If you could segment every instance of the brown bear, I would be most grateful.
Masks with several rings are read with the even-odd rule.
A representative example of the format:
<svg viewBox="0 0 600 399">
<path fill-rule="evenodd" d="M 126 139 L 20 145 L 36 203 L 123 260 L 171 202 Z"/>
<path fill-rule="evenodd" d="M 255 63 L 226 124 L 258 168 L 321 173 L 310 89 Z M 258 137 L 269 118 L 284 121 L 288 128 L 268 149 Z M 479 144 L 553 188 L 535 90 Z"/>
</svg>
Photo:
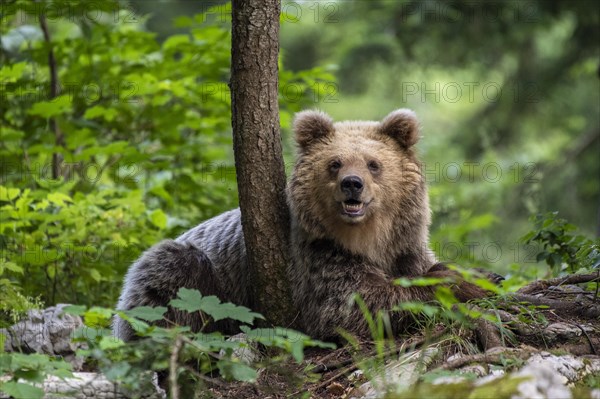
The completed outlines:
<svg viewBox="0 0 600 399">
<path fill-rule="evenodd" d="M 435 286 L 400 287 L 392 282 L 397 278 L 422 276 L 443 277 L 458 277 L 438 262 L 428 246 L 430 212 L 427 189 L 421 166 L 414 149 L 419 137 L 419 124 L 413 111 L 401 109 L 391 113 L 380 122 L 351 121 L 334 123 L 327 114 L 317 111 L 306 111 L 296 114 L 293 131 L 300 151 L 288 186 L 287 195 L 291 216 L 291 262 L 288 272 L 294 302 L 301 315 L 303 330 L 315 338 L 327 339 L 337 336 L 340 329 L 362 336 L 369 336 L 369 331 L 362 312 L 352 302 L 353 294 L 359 294 L 372 312 L 391 309 L 402 301 L 434 301 Z M 181 287 L 198 289 L 203 295 L 218 295 L 220 299 L 253 308 L 254 302 L 249 284 L 240 213 L 237 208 L 202 223 L 174 240 L 166 240 L 148 251 L 129 269 L 118 307 L 125 310 L 138 306 L 165 306 Z M 459 281 L 451 286 L 456 296 L 463 301 L 484 296 L 486 292 L 469 283 Z M 199 316 L 168 310 L 167 319 L 199 329 L 202 325 Z M 389 314 L 392 330 L 396 333 L 406 327 L 408 316 L 400 311 Z M 133 339 L 133 332 L 126 322 L 117 318 L 114 327 L 116 335 L 125 340 Z M 232 333 L 237 326 L 223 322 L 210 328 Z"/>
</svg>

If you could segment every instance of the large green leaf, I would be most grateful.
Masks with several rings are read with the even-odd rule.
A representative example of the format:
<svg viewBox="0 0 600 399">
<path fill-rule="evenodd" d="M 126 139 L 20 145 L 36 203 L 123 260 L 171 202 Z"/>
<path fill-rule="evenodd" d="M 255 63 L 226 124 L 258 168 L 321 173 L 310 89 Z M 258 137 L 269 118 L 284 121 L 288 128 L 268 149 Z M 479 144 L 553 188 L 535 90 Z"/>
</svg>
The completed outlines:
<svg viewBox="0 0 600 399">
<path fill-rule="evenodd" d="M 29 384 L 14 381 L 10 381 L 0 384 L 0 391 L 5 393 L 16 399 L 36 399 L 41 398 L 45 395 L 43 389 L 34 386 Z"/>
<path fill-rule="evenodd" d="M 170 303 L 173 307 L 190 312 L 201 311 L 209 315 L 216 321 L 223 319 L 228 318 L 244 322 L 250 324 L 257 318 L 264 319 L 264 317 L 258 313 L 253 312 L 249 309 L 243 306 L 239 306 L 231 303 L 221 303 L 220 299 L 215 296 L 202 296 L 199 291 L 185 288 L 181 288 L 178 292 L 178 299 L 173 299 Z"/>
<path fill-rule="evenodd" d="M 227 378 L 233 379 L 238 381 L 251 382 L 255 382 L 258 374 L 256 370 L 242 363 L 225 360 L 218 360 L 217 365 L 221 374 Z"/>
<path fill-rule="evenodd" d="M 155 307 L 141 306 L 125 311 L 125 313 L 132 317 L 148 321 L 154 321 L 161 320 L 168 309 L 165 307 Z"/>
</svg>

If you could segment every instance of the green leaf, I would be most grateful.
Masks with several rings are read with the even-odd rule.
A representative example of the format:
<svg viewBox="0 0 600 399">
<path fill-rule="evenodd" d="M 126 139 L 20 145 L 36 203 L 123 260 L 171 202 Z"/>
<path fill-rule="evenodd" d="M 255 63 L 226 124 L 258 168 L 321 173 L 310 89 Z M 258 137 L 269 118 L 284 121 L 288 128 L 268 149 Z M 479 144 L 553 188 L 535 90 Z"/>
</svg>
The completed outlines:
<svg viewBox="0 0 600 399">
<path fill-rule="evenodd" d="M 1 260 L 0 263 L 0 273 L 1 275 L 4 270 L 4 269 L 17 273 L 23 274 L 23 268 L 19 266 L 13 262 Z"/>
<path fill-rule="evenodd" d="M 170 301 L 170 305 L 178 309 L 187 311 L 188 312 L 193 312 L 201 310 L 201 303 L 202 297 L 201 293 L 197 290 L 190 289 L 184 288 L 180 288 L 177 294 L 178 299 L 174 299 Z"/>
<path fill-rule="evenodd" d="M 122 340 L 121 340 L 113 336 L 103 336 L 98 344 L 101 350 L 108 350 L 118 348 L 126 345 L 125 344 Z"/>
<path fill-rule="evenodd" d="M 93 268 L 88 270 L 90 276 L 94 281 L 99 282 L 102 280 L 102 276 L 98 270 Z"/>
<path fill-rule="evenodd" d="M 32 115 L 36 115 L 40 116 L 44 118 L 48 118 L 66 113 L 71 110 L 71 104 L 72 100 L 71 96 L 67 95 L 61 95 L 51 100 L 38 102 L 33 104 L 33 106 L 29 109 L 28 113 Z"/>
<path fill-rule="evenodd" d="M 126 314 L 132 317 L 148 321 L 157 321 L 163 319 L 164 314 L 166 313 L 167 309 L 166 307 L 155 307 L 141 306 L 125 311 Z"/>
<path fill-rule="evenodd" d="M 47 355 L 39 354 L 35 353 L 29 354 L 15 353 L 5 355 L 10 359 L 10 370 L 15 371 L 21 369 L 39 369 L 44 367 L 48 364 L 49 360 Z"/>
<path fill-rule="evenodd" d="M 27 62 L 20 62 L 12 65 L 4 65 L 0 70 L 0 80 L 3 84 L 16 82 L 23 74 L 27 65 Z"/>
<path fill-rule="evenodd" d="M 209 315 L 216 321 L 227 318 L 236 320 L 251 324 L 255 318 L 265 319 L 258 313 L 253 312 L 249 309 L 243 306 L 235 305 L 231 303 L 221 303 L 220 299 L 215 296 L 211 296 L 203 297 L 198 291 L 185 288 L 181 288 L 178 292 L 178 299 L 171 300 L 170 304 L 174 307 L 189 312 L 201 311 Z"/>
<path fill-rule="evenodd" d="M 84 118 L 88 119 L 92 119 L 100 117 L 104 119 L 109 122 L 114 120 L 118 113 L 117 109 L 111 108 L 106 108 L 99 105 L 90 108 L 86 110 L 84 114 Z"/>
<path fill-rule="evenodd" d="M 193 25 L 194 21 L 193 19 L 187 16 L 180 16 L 175 18 L 174 19 L 174 27 L 181 28 L 187 28 Z"/>
<path fill-rule="evenodd" d="M 151 327 L 149 324 L 139 319 L 130 317 L 127 313 L 121 311 L 117 312 L 118 316 L 127 321 L 135 332 L 141 335 L 146 335 Z"/>
<path fill-rule="evenodd" d="M 210 298 L 215 298 L 203 304 L 203 312 L 208 314 L 216 321 L 227 318 L 240 321 L 249 324 L 253 323 L 255 318 L 264 319 L 264 318 L 261 314 L 253 312 L 247 307 L 235 305 L 232 303 L 220 303 L 220 300 L 216 297 L 205 297 L 205 299 Z"/>
<path fill-rule="evenodd" d="M 126 362 L 119 362 L 113 364 L 104 372 L 107 378 L 113 381 L 121 379 L 126 376 L 131 369 L 131 365 Z"/>
<path fill-rule="evenodd" d="M 554 253 L 546 260 L 550 263 L 551 266 L 558 265 L 562 264 L 562 258 L 560 254 Z"/>
<path fill-rule="evenodd" d="M 0 390 L 16 399 L 36 399 L 41 398 L 45 395 L 43 389 L 24 383 L 11 381 L 0 384 Z"/>
<path fill-rule="evenodd" d="M 63 308 L 63 312 L 75 315 L 83 316 L 87 310 L 87 307 L 83 305 L 68 305 Z"/>
<path fill-rule="evenodd" d="M 163 49 L 167 49 L 174 48 L 180 45 L 181 44 L 185 44 L 190 43 L 190 39 L 189 35 L 181 34 L 177 34 L 179 35 L 171 35 L 163 44 Z"/>
<path fill-rule="evenodd" d="M 304 358 L 304 354 L 303 349 L 304 351 L 304 342 L 303 342 L 299 340 L 297 341 L 292 342 L 291 349 L 291 353 L 294 358 L 298 363 L 302 362 Z"/>
<path fill-rule="evenodd" d="M 31 369 L 22 368 L 15 371 L 13 375 L 15 380 L 25 380 L 31 383 L 43 383 L 45 376 L 42 371 L 37 369 L 33 370 Z"/>
<path fill-rule="evenodd" d="M 49 193 L 47 196 L 48 201 L 58 206 L 65 206 L 67 202 L 71 202 L 72 204 L 73 200 L 69 196 L 59 192 L 52 192 L 54 193 Z"/>
<path fill-rule="evenodd" d="M 9 188 L 2 186 L 0 186 L 0 201 L 11 201 L 17 197 L 20 193 L 20 190 L 17 188 Z"/>
<path fill-rule="evenodd" d="M 161 209 L 157 209 L 151 213 L 150 218 L 151 222 L 157 227 L 160 229 L 162 229 L 166 228 L 167 224 L 167 216 Z"/>
<path fill-rule="evenodd" d="M 85 325 L 93 327 L 107 327 L 110 323 L 112 316 L 113 312 L 109 309 L 97 307 L 93 307 L 85 312 L 84 315 Z"/>
<path fill-rule="evenodd" d="M 53 370 L 48 373 L 50 374 L 64 379 L 67 378 L 72 378 L 74 377 L 72 372 L 70 370 L 64 369 L 59 369 L 57 370 Z M 116 339 L 117 338 L 111 337 L 111 340 L 115 341 Z"/>
<path fill-rule="evenodd" d="M 478 278 L 480 279 L 475 279 L 474 283 L 481 288 L 495 293 L 499 293 L 502 291 L 499 286 L 495 284 L 489 280 L 484 278 Z"/>
<path fill-rule="evenodd" d="M 424 314 L 431 317 L 439 313 L 440 313 L 440 308 L 435 306 L 429 305 L 425 303 L 419 302 L 403 302 L 393 307 L 392 310 L 399 310 L 408 311 L 415 314 L 423 313 Z"/>
<path fill-rule="evenodd" d="M 452 292 L 450 288 L 446 287 L 439 287 L 436 291 L 435 296 L 438 301 L 446 308 L 450 308 L 455 304 L 459 302 Z"/>
<path fill-rule="evenodd" d="M 217 366 L 220 370 L 221 374 L 227 378 L 232 378 L 238 381 L 248 382 L 252 382 L 256 381 L 257 375 L 257 371 L 250 367 L 242 363 L 235 362 L 224 360 L 220 360 L 217 362 Z"/>
<path fill-rule="evenodd" d="M 520 238 L 520 240 L 526 243 L 529 243 L 531 239 L 535 236 L 535 232 L 533 231 L 531 231 L 529 232 Z"/>
</svg>

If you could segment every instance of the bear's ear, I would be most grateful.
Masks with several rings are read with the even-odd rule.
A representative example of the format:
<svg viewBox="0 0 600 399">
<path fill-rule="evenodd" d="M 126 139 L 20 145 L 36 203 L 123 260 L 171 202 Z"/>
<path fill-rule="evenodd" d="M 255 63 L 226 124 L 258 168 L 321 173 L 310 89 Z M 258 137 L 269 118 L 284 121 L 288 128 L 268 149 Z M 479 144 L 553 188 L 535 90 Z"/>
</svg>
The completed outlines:
<svg viewBox="0 0 600 399">
<path fill-rule="evenodd" d="M 404 148 L 409 148 L 415 144 L 416 144 L 419 139 L 419 123 L 415 114 L 414 111 L 407 109 L 399 109 L 392 112 L 385 117 L 381 123 L 380 128 L 380 132 L 393 138 L 399 142 Z"/>
<path fill-rule="evenodd" d="M 334 132 L 333 122 L 332 118 L 324 112 L 316 110 L 310 110 L 296 113 L 293 124 L 293 129 L 295 133 L 295 139 L 299 146 L 304 149 L 308 147 L 313 142 Z"/>
</svg>

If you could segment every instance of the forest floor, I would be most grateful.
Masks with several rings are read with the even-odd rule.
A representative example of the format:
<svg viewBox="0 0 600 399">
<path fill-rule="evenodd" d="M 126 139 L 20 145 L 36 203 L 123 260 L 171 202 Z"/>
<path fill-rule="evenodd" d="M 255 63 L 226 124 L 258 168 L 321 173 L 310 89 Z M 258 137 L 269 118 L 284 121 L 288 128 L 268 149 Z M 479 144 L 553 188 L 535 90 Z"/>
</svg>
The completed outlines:
<svg viewBox="0 0 600 399">
<path fill-rule="evenodd" d="M 476 370 L 479 378 L 491 374 L 490 368 L 498 367 L 507 372 L 517 370 L 536 353 L 550 356 L 571 355 L 577 360 L 600 362 L 600 300 L 597 289 L 586 290 L 575 284 L 597 280 L 597 274 L 557 280 L 537 281 L 523 288 L 509 300 L 502 300 L 494 310 L 488 311 L 502 321 L 500 325 L 481 320 L 475 323 L 475 329 L 455 328 L 440 324 L 429 327 L 427 334 L 419 332 L 398 339 L 390 346 L 377 352 L 373 343 L 362 342 L 357 346 L 346 345 L 334 350 L 310 349 L 306 351 L 304 361 L 299 364 L 292 360 L 266 365 L 261 369 L 257 383 L 226 383 L 215 380 L 215 384 L 208 386 L 208 392 L 198 397 L 265 399 L 286 398 L 351 398 L 374 397 L 363 394 L 368 382 L 377 376 L 368 374 L 374 370 L 382 370 L 397 367 L 398 359 L 428 348 L 434 348 L 436 354 L 427 364 L 420 368 L 412 383 L 423 381 L 423 374 L 428 373 L 432 375 L 443 373 L 451 376 Z M 592 373 L 592 379 L 587 382 L 589 388 L 600 388 L 600 379 Z M 449 392 L 447 397 L 455 397 Z"/>
<path fill-rule="evenodd" d="M 221 398 L 252 399 L 309 398 L 372 399 L 384 397 L 388 399 L 429 398 L 510 398 L 514 397 L 567 398 L 600 398 L 600 301 L 599 290 L 600 272 L 590 274 L 577 274 L 550 280 L 535 281 L 513 293 L 484 299 L 472 304 L 459 304 L 430 318 L 419 318 L 420 327 L 393 340 L 356 340 L 340 345 L 335 350 L 311 348 L 304 350 L 304 359 L 297 363 L 287 352 L 255 347 L 243 348 L 258 360 L 252 362 L 252 367 L 258 370 L 258 378 L 254 383 L 229 382 L 216 375 L 194 373 L 201 384 L 180 382 L 170 387 L 172 399 Z M 84 324 L 80 317 L 63 313 L 64 304 L 42 310 L 31 310 L 27 319 L 14 325 L 4 348 L 28 348 L 28 352 L 42 352 L 45 347 L 67 351 L 54 354 L 79 364 L 75 378 L 64 380 L 53 375 L 43 381 L 43 390 L 52 397 L 120 398 L 129 397 L 166 398 L 165 391 L 156 386 L 146 393 L 123 390 L 95 368 L 81 368 L 83 360 L 74 355 L 71 345 L 71 333 Z M 161 386 L 167 387 L 170 380 L 162 379 Z"/>
</svg>

